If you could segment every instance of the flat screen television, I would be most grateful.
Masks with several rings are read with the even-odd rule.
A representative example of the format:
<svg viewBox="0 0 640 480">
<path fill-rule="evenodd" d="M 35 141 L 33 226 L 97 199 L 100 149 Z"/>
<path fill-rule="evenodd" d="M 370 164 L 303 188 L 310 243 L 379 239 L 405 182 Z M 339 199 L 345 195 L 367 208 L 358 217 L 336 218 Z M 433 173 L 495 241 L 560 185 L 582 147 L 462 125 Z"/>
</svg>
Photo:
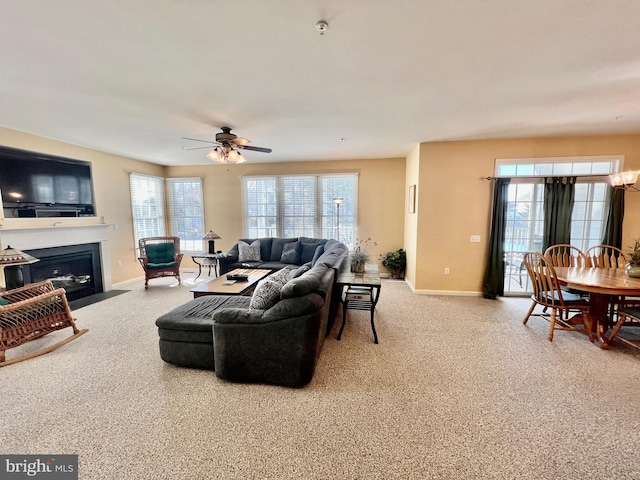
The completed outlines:
<svg viewBox="0 0 640 480">
<path fill-rule="evenodd" d="M 91 166 L 89 162 L 5 147 L 0 147 L 0 186 L 5 218 L 32 217 L 50 217 L 95 216 L 95 208 Z"/>
</svg>

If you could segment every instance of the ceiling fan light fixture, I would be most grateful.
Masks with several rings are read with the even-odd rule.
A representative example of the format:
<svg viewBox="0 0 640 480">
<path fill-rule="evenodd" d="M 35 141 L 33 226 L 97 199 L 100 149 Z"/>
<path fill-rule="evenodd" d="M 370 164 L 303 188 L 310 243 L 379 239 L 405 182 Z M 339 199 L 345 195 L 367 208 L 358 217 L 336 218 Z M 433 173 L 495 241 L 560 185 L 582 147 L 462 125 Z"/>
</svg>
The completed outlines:
<svg viewBox="0 0 640 480">
<path fill-rule="evenodd" d="M 228 163 L 240 163 L 239 157 L 243 156 L 234 149 L 230 149 L 226 156 Z"/>
<path fill-rule="evenodd" d="M 218 163 L 222 163 L 224 161 L 223 160 L 217 148 L 215 148 L 208 152 L 206 156 L 209 160 L 214 161 Z"/>
</svg>

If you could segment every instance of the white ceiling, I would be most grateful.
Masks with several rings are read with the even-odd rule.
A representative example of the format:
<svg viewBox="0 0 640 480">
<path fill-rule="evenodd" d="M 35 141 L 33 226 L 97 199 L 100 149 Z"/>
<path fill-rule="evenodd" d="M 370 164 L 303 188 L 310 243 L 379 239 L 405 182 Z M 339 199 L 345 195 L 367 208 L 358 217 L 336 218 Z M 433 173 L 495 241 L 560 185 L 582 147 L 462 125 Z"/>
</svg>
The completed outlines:
<svg viewBox="0 0 640 480">
<path fill-rule="evenodd" d="M 640 0 L 123 0 L 0 0 L 0 126 L 164 165 L 207 164 L 206 150 L 185 151 L 182 147 L 199 146 L 181 137 L 213 139 L 220 126 L 228 125 L 254 145 L 273 148 L 273 154 L 246 152 L 249 162 L 404 157 L 420 142 L 487 138 L 640 132 Z M 329 30 L 321 36 L 315 27 L 319 19 L 329 22 Z"/>
</svg>

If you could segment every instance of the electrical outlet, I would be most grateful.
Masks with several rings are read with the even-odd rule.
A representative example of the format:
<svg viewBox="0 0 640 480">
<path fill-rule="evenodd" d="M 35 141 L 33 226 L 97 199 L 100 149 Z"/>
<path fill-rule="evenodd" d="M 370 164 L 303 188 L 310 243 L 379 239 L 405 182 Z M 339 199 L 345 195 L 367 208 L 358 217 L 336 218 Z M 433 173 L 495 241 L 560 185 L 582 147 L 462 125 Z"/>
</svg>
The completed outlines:
<svg viewBox="0 0 640 480">
<path fill-rule="evenodd" d="M 444 272 L 445 275 L 449 275 L 450 273 L 450 269 L 449 267 L 445 267 Z"/>
<path fill-rule="evenodd" d="M 119 228 L 118 224 L 114 224 L 113 227 L 114 230 L 118 230 Z"/>
<path fill-rule="evenodd" d="M 119 259 L 116 263 L 118 267 L 122 267 L 122 261 L 120 260 Z"/>
</svg>

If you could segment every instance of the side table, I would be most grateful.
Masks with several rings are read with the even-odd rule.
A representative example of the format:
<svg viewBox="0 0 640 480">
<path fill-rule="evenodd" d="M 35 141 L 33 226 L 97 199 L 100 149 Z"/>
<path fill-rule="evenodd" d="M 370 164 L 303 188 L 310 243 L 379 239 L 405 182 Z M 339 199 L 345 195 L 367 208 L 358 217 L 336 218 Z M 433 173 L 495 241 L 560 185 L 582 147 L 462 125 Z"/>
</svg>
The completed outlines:
<svg viewBox="0 0 640 480">
<path fill-rule="evenodd" d="M 208 276 L 211 276 L 211 268 L 214 267 L 214 271 L 216 278 L 218 275 L 218 259 L 225 254 L 221 253 L 210 253 L 203 252 L 201 253 L 191 254 L 192 259 L 198 266 L 199 270 L 197 275 L 194 280 L 198 279 L 201 276 L 202 266 L 208 267 Z"/>
<path fill-rule="evenodd" d="M 371 319 L 371 326 L 375 344 L 379 344 L 374 322 L 375 308 L 379 298 L 381 287 L 381 282 L 377 264 L 366 264 L 364 273 L 354 273 L 349 271 L 349 265 L 346 261 L 345 265 L 339 274 L 336 283 L 340 287 L 341 295 L 340 301 L 343 303 L 342 323 L 336 340 L 341 340 L 346 321 L 347 310 L 361 310 L 370 311 Z"/>
</svg>

